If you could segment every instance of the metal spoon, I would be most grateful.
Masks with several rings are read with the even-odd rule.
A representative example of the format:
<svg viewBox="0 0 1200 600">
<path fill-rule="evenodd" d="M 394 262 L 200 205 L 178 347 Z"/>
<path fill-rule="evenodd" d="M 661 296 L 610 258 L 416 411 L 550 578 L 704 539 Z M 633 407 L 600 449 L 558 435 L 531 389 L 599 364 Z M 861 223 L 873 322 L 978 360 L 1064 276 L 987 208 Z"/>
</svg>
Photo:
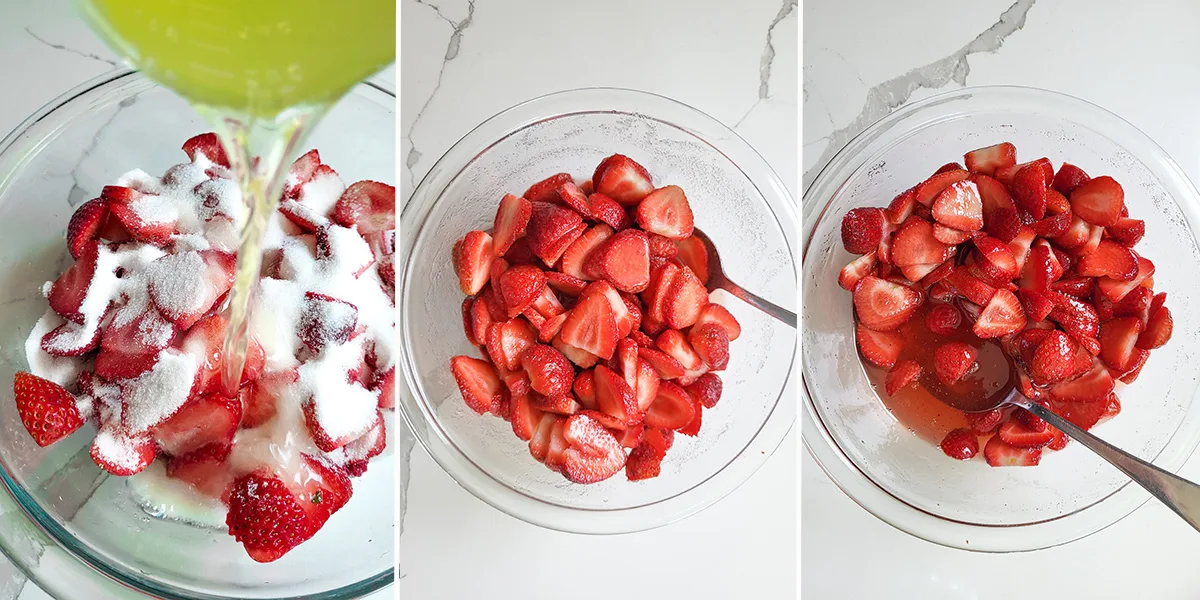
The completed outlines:
<svg viewBox="0 0 1200 600">
<path fill-rule="evenodd" d="M 965 412 L 984 412 L 1007 405 L 1013 405 L 1027 410 L 1067 434 L 1123 472 L 1170 508 L 1200 532 L 1200 485 L 1163 470 L 1128 453 L 1087 432 L 1056 413 L 1024 396 L 1015 386 L 1007 395 L 997 402 L 963 402 L 960 398 L 936 396 L 941 402 Z M 1011 380 L 1016 380 L 1015 366 L 1009 357 L 1009 365 L 1013 372 Z"/>
<path fill-rule="evenodd" d="M 795 329 L 797 325 L 797 317 L 795 313 L 783 308 L 748 291 L 730 280 L 722 271 L 720 258 L 715 246 L 707 235 L 698 228 L 693 230 L 693 236 L 704 244 L 707 254 L 708 281 L 706 287 L 710 292 L 716 289 L 722 289 L 746 302 L 756 308 Z"/>
</svg>

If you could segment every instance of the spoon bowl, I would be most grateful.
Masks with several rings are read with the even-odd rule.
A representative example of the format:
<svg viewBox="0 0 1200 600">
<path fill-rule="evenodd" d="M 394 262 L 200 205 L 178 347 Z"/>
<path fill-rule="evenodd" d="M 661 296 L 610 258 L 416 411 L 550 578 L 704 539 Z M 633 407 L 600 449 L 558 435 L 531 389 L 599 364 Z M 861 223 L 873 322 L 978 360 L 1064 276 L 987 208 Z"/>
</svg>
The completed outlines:
<svg viewBox="0 0 1200 600">
<path fill-rule="evenodd" d="M 797 325 L 797 317 L 795 313 L 762 298 L 746 290 L 729 279 L 722 270 L 719 253 L 710 238 L 700 228 L 695 228 L 692 235 L 703 243 L 706 252 L 708 277 L 706 287 L 710 292 L 719 289 L 724 290 L 763 312 L 795 329 Z"/>
</svg>

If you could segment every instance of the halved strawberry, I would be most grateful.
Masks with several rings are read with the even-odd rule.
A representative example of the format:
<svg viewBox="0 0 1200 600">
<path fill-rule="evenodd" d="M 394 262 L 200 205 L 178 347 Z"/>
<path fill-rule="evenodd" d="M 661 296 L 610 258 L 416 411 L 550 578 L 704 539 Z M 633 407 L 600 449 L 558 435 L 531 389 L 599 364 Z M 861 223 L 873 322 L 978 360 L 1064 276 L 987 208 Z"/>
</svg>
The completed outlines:
<svg viewBox="0 0 1200 600">
<path fill-rule="evenodd" d="M 898 284 L 871 276 L 862 279 L 854 291 L 854 304 L 860 321 L 868 327 L 878 331 L 889 331 L 899 328 L 914 314 L 921 301 L 920 293 L 908 286 Z"/>
<path fill-rule="evenodd" d="M 490 268 L 494 255 L 494 246 L 492 237 L 485 232 L 476 230 L 467 233 L 462 239 L 455 243 L 452 249 L 452 260 L 455 272 L 458 278 L 460 288 L 464 294 L 473 296 L 479 292 L 487 282 L 490 275 Z"/>
<path fill-rule="evenodd" d="M 240 476 L 233 483 L 226 522 L 231 535 L 244 546 L 248 555 L 257 562 L 266 563 L 276 560 L 310 537 L 317 531 L 300 500 L 296 498 L 280 478 L 264 469 Z"/>
<path fill-rule="evenodd" d="M 1042 448 L 1018 448 L 1007 443 L 998 435 L 991 437 L 984 448 L 984 455 L 987 462 L 990 466 L 997 467 L 1024 466 L 1035 466 L 1039 464 L 1042 452 Z"/>
<path fill-rule="evenodd" d="M 546 202 L 533 202 L 531 214 L 526 230 L 526 236 L 530 249 L 547 265 L 553 265 L 566 250 L 582 233 L 586 228 L 577 212 Z"/>
<path fill-rule="evenodd" d="M 932 332 L 939 335 L 947 335 L 957 330 L 960 325 L 962 320 L 962 316 L 960 312 L 952 306 L 948 304 L 938 304 L 930 309 L 926 314 L 925 319 L 926 328 Z"/>
<path fill-rule="evenodd" d="M 603 194 L 594 193 L 589 196 L 588 201 L 589 210 L 595 219 L 610 226 L 615 230 L 621 230 L 631 227 L 633 223 L 633 219 L 619 203 Z"/>
<path fill-rule="evenodd" d="M 1055 303 L 1055 308 L 1051 311 L 1049 318 L 1060 324 L 1066 332 L 1083 344 L 1085 339 L 1095 338 L 1098 332 L 1099 320 L 1094 308 L 1089 304 L 1074 297 L 1052 291 L 1051 296 Z"/>
<path fill-rule="evenodd" d="M 649 427 L 656 427 L 666 429 L 679 429 L 688 425 L 693 419 L 695 415 L 695 405 L 685 389 L 670 381 L 665 381 L 660 384 L 657 397 L 645 414 L 644 422 Z"/>
<path fill-rule="evenodd" d="M 1076 166 L 1069 163 L 1063 162 L 1053 179 L 1053 188 L 1065 196 L 1070 196 L 1074 190 L 1084 183 L 1091 179 L 1083 170 Z"/>
<path fill-rule="evenodd" d="M 639 226 L 646 231 L 658 234 L 673 240 L 680 240 L 691 236 L 694 225 L 693 215 L 684 191 L 679 186 L 670 185 L 655 190 L 643 198 L 637 206 L 635 218 Z"/>
<path fill-rule="evenodd" d="M 971 429 L 959 428 L 948 432 L 939 445 L 943 452 L 950 457 L 959 460 L 968 460 L 974 457 L 978 452 L 978 442 L 976 434 Z"/>
<path fill-rule="evenodd" d="M 525 235 L 526 229 L 532 210 L 532 205 L 528 199 L 507 194 L 500 202 L 493 224 L 493 251 L 496 256 L 503 256 L 517 239 Z"/>
<path fill-rule="evenodd" d="M 879 208 L 855 208 L 848 211 L 843 217 L 841 223 L 841 236 L 843 247 L 852 254 L 864 254 L 874 251 L 879 245 L 884 233 L 884 214 Z"/>
<path fill-rule="evenodd" d="M 67 245 L 72 257 L 78 259 L 92 241 L 98 238 L 101 230 L 107 222 L 109 215 L 108 202 L 103 198 L 96 198 L 88 201 L 78 207 L 70 219 L 67 229 Z"/>
<path fill-rule="evenodd" d="M 206 132 L 192 137 L 185 141 L 181 148 L 194 163 L 198 154 L 202 155 L 209 161 L 227 168 L 231 166 L 228 158 L 218 136 L 214 133 Z"/>
<path fill-rule="evenodd" d="M 171 237 L 177 230 L 179 216 L 178 210 L 171 202 L 157 195 L 143 193 L 132 189 L 119 186 L 106 186 L 102 189 L 101 197 L 107 199 L 111 217 L 115 218 L 132 238 L 141 242 L 165 248 Z"/>
<path fill-rule="evenodd" d="M 1035 350 L 1029 363 L 1030 367 L 1030 375 L 1034 381 L 1044 384 L 1061 382 L 1073 373 L 1076 353 L 1076 346 L 1067 335 L 1056 329 L 1048 333 Z"/>
<path fill-rule="evenodd" d="M 540 344 L 533 344 L 528 347 L 521 356 L 520 362 L 528 376 L 533 390 L 547 397 L 554 397 L 569 393 L 574 379 L 574 372 L 568 359 L 560 352 L 552 347 Z"/>
<path fill-rule="evenodd" d="M 597 274 L 608 281 L 618 290 L 633 293 L 644 291 L 649 284 L 650 276 L 650 255 L 648 239 L 645 232 L 635 229 L 626 229 L 608 237 L 588 254 L 585 266 L 583 270 L 585 274 Z M 607 226 L 600 225 L 593 229 Z"/>
<path fill-rule="evenodd" d="M 675 379 L 684 375 L 685 369 L 679 361 L 672 356 L 653 348 L 639 347 L 638 352 L 639 358 L 650 364 L 661 379 Z"/>
<path fill-rule="evenodd" d="M 100 428 L 92 442 L 89 455 L 97 465 L 110 474 L 120 476 L 130 476 L 140 472 L 153 461 L 156 455 L 156 446 L 151 436 L 143 434 L 132 435 L 116 426 L 105 425 Z"/>
<path fill-rule="evenodd" d="M 894 226 L 904 223 L 913 212 L 917 203 L 915 197 L 915 188 L 910 188 L 895 197 L 884 212 L 884 214 L 890 224 Z"/>
<path fill-rule="evenodd" d="M 912 265 L 939 265 L 949 257 L 950 248 L 936 239 L 933 234 L 933 225 L 926 221 L 919 219 L 912 219 L 902 226 L 895 235 L 891 245 L 890 263 L 900 267 Z"/>
<path fill-rule="evenodd" d="M 1092 428 L 1105 414 L 1109 405 L 1108 398 L 1112 395 L 1111 391 L 1098 399 L 1080 402 L 1072 401 L 1050 401 L 1050 407 L 1053 411 L 1074 424 L 1086 430 Z"/>
<path fill-rule="evenodd" d="M 603 277 L 598 268 L 599 264 L 589 263 L 589 258 L 608 239 L 614 235 L 612 228 L 604 224 L 599 224 L 588 229 L 568 246 L 562 255 L 561 268 L 562 273 L 581 280 L 595 280 Z M 596 267 L 595 271 L 589 272 L 587 266 Z"/>
<path fill-rule="evenodd" d="M 1127 369 L 1136 358 L 1135 353 L 1137 342 L 1143 331 L 1143 324 L 1140 318 L 1131 316 L 1115 318 L 1099 326 L 1098 338 L 1101 348 L 1099 356 L 1107 365 L 1119 371 Z"/>
<path fill-rule="evenodd" d="M 693 348 L 707 366 L 714 371 L 724 370 L 729 360 L 729 340 L 728 335 L 722 327 L 716 324 L 711 323 L 692 327 L 688 335 L 688 339 Z"/>
<path fill-rule="evenodd" d="M 547 286 L 560 293 L 570 296 L 579 296 L 586 289 L 587 282 L 582 279 L 563 273 L 556 271 L 546 271 Z"/>
<path fill-rule="evenodd" d="M 1109 240 L 1101 240 L 1095 251 L 1081 258 L 1076 269 L 1079 275 L 1091 277 L 1108 277 L 1116 280 L 1125 281 L 1132 280 L 1138 273 L 1138 263 L 1136 255 L 1127 247 Z"/>
<path fill-rule="evenodd" d="M 84 324 L 85 318 L 82 307 L 90 289 L 95 272 L 99 255 L 102 251 L 98 242 L 93 241 L 85 246 L 77 260 L 58 277 L 51 286 L 48 296 L 49 307 L 68 320 L 78 324 Z"/>
<path fill-rule="evenodd" d="M 571 310 L 560 331 L 559 338 L 567 344 L 596 356 L 607 359 L 613 355 L 619 339 L 616 318 L 611 304 L 602 292 L 585 290 L 578 304 Z"/>
<path fill-rule="evenodd" d="M 982 203 L 978 189 L 974 182 L 964 179 L 953 183 L 947 187 L 937 196 L 932 205 L 931 210 L 932 215 L 935 220 L 945 226 L 960 231 L 977 231 L 983 227 L 983 220 Z"/>
<path fill-rule="evenodd" d="M 1097 279 L 1097 285 L 1103 294 L 1114 302 L 1119 302 L 1132 290 L 1142 285 L 1144 281 L 1152 277 L 1155 270 L 1154 263 L 1143 257 L 1137 256 L 1138 268 L 1137 272 L 1131 280 L 1125 281 L 1104 277 Z"/>
<path fill-rule="evenodd" d="M 876 253 L 874 250 L 857 258 L 849 263 L 840 270 L 838 281 L 840 286 L 848 291 L 853 291 L 858 282 L 864 277 L 873 273 L 877 262 Z"/>
<path fill-rule="evenodd" d="M 586 219 L 592 219 L 593 217 L 590 210 L 588 196 L 572 181 L 562 183 L 557 190 L 559 201 L 579 214 Z"/>
<path fill-rule="evenodd" d="M 966 231 L 962 231 L 948 227 L 940 223 L 935 223 L 933 231 L 934 238 L 944 244 L 953 246 L 961 243 L 971 238 L 971 232 Z"/>
<path fill-rule="evenodd" d="M 350 185 L 345 190 L 331 211 L 331 217 L 337 224 L 350 228 L 356 225 L 359 234 L 367 234 L 396 228 L 396 213 L 395 190 L 393 186 L 370 180 L 363 180 Z"/>
<path fill-rule="evenodd" d="M 492 365 L 482 360 L 466 356 L 456 356 L 451 359 L 451 369 L 463 399 L 470 408 L 479 414 L 483 414 L 489 411 L 494 401 L 498 401 L 502 393 L 501 382 Z"/>
<path fill-rule="evenodd" d="M 568 173 L 557 173 L 532 185 L 526 190 L 522 196 L 532 202 L 555 202 L 559 201 L 558 190 L 562 185 L 568 182 L 573 182 L 573 177 Z"/>
<path fill-rule="evenodd" d="M 917 202 L 927 207 L 931 206 L 939 194 L 948 187 L 956 182 L 964 180 L 968 178 L 969 174 L 966 170 L 939 172 L 915 187 L 914 194 Z"/>
<path fill-rule="evenodd" d="M 1138 348 L 1147 350 L 1161 347 L 1169 340 L 1173 332 L 1173 320 L 1170 312 L 1167 307 L 1160 305 L 1151 310 L 1144 330 L 1137 340 L 1136 344 Z"/>
<path fill-rule="evenodd" d="M 321 164 L 318 150 L 312 149 L 295 160 L 290 167 L 285 181 L 282 198 L 294 200 L 300 196 L 300 190 L 302 186 L 312 180 L 314 175 Z"/>
<path fill-rule="evenodd" d="M 1115 224 L 1121 217 L 1121 211 L 1124 206 L 1124 192 L 1119 183 L 1109 176 L 1100 176 L 1089 180 L 1081 184 L 1070 193 L 1070 199 L 1073 212 L 1086 222 L 1090 224 L 1103 227 Z"/>
<path fill-rule="evenodd" d="M 300 329 L 297 333 L 300 339 L 311 352 L 319 355 L 326 346 L 336 346 L 346 343 L 350 338 L 358 323 L 358 308 L 349 301 L 310 291 L 305 293 L 298 325 Z"/>
<path fill-rule="evenodd" d="M 654 190 L 650 175 L 644 167 L 626 156 L 619 154 L 615 154 L 606 158 L 597 166 L 592 179 L 596 192 L 606 196 L 625 206 L 635 205 Z"/>
<path fill-rule="evenodd" d="M 1126 217 L 1122 217 L 1113 224 L 1106 228 L 1107 233 L 1113 240 L 1122 245 L 1129 248 L 1133 247 L 1141 240 L 1145 233 L 1145 221 L 1134 219 Z"/>
<path fill-rule="evenodd" d="M 981 201 L 983 214 L 985 222 L 991 219 L 997 211 L 1004 209 L 1012 211 L 1015 215 L 1017 207 L 1005 186 L 995 179 L 987 175 L 976 173 L 971 175 L 970 180 L 974 182 L 978 189 Z"/>
<path fill-rule="evenodd" d="M 116 311 L 112 323 L 104 330 L 95 364 L 95 373 L 106 379 L 121 379 L 135 377 L 152 368 L 158 361 L 160 351 L 170 345 L 176 337 L 178 330 L 151 308 L 140 313 L 133 307 L 128 305 Z"/>
<path fill-rule="evenodd" d="M 504 305 L 509 318 L 516 317 L 542 295 L 546 285 L 546 278 L 544 272 L 535 266 L 529 265 L 519 265 L 510 268 L 501 275 L 498 280 L 494 281 L 494 289 Z"/>
<path fill-rule="evenodd" d="M 1059 215 L 1070 212 L 1070 203 L 1068 199 L 1060 193 L 1052 188 L 1047 189 L 1047 217 L 1050 215 Z"/>
<path fill-rule="evenodd" d="M 82 426 L 85 420 L 78 410 L 75 397 L 62 387 L 50 381 L 26 372 L 18 372 L 14 375 L 13 390 L 17 411 L 24 426 L 34 440 L 39 446 L 44 447 L 66 437 Z"/>
<path fill-rule="evenodd" d="M 521 367 L 521 357 L 525 351 L 536 343 L 537 335 L 527 322 L 521 319 L 513 319 L 502 323 L 498 323 L 491 326 L 486 344 L 488 353 L 494 364 L 499 365 L 510 372 Z"/>
<path fill-rule="evenodd" d="M 518 395 L 514 394 L 511 398 L 511 409 L 510 420 L 514 434 L 523 441 L 529 441 L 543 417 L 543 412 L 532 406 L 527 395 Z"/>
<path fill-rule="evenodd" d="M 898 362 L 888 373 L 885 386 L 886 391 L 889 395 L 893 395 L 902 388 L 917 380 L 922 370 L 920 366 L 916 361 L 910 360 L 904 360 Z"/>
<path fill-rule="evenodd" d="M 615 427 L 621 429 L 641 423 L 643 417 L 639 409 L 634 392 L 621 376 L 603 365 L 597 365 L 593 373 L 596 401 L 599 411 L 612 417 L 616 423 Z"/>
<path fill-rule="evenodd" d="M 1074 379 L 1052 385 L 1049 389 L 1050 396 L 1056 401 L 1070 403 L 1081 402 L 1085 403 L 1098 402 L 1106 398 L 1114 387 L 1114 382 L 1109 372 L 1097 359 L 1091 369 L 1082 375 Z"/>
<path fill-rule="evenodd" d="M 705 306 L 693 327 L 698 327 L 707 323 L 715 323 L 724 329 L 730 341 L 736 340 L 740 336 L 741 330 L 740 324 L 736 319 L 724 306 L 714 303 L 710 303 Z"/>
<path fill-rule="evenodd" d="M 184 404 L 175 414 L 153 429 L 153 436 L 160 449 L 172 456 L 181 456 L 210 444 L 225 446 L 232 444 L 235 433 L 241 420 L 243 406 L 238 398 L 227 398 L 221 394 L 211 393 L 194 397 Z"/>
<path fill-rule="evenodd" d="M 934 371 L 938 378 L 947 385 L 953 385 L 974 368 L 977 355 L 976 350 L 969 345 L 959 342 L 949 342 L 939 346 L 934 353 Z"/>
<path fill-rule="evenodd" d="M 621 445 L 614 436 L 597 421 L 584 413 L 567 418 L 563 426 L 563 436 L 569 446 L 564 450 L 561 463 L 563 475 L 572 482 L 585 484 L 598 482 L 607 479 L 625 467 L 626 456 Z"/>
<path fill-rule="evenodd" d="M 970 151 L 963 156 L 968 170 L 974 173 L 982 173 L 990 176 L 999 168 L 1015 165 L 1016 161 L 1016 149 L 1014 145 L 1006 142 Z"/>
<path fill-rule="evenodd" d="M 989 338 L 998 337 L 1022 329 L 1027 322 L 1025 314 L 1017 297 L 1007 289 L 999 289 L 984 308 L 973 327 L 974 333 L 981 338 Z"/>
<path fill-rule="evenodd" d="M 698 319 L 702 310 L 709 304 L 709 292 L 688 267 L 681 267 L 666 292 L 666 296 L 663 306 L 663 320 L 670 328 L 681 329 L 692 326 Z"/>
<path fill-rule="evenodd" d="M 1017 204 L 1035 219 L 1042 219 L 1046 213 L 1048 181 L 1044 170 L 1037 164 L 1030 164 L 1014 172 L 1011 188 L 1013 196 Z"/>
<path fill-rule="evenodd" d="M 877 331 L 870 329 L 860 322 L 856 329 L 856 339 L 859 349 L 870 362 L 884 368 L 890 368 L 894 366 L 898 358 L 905 339 L 898 333 Z"/>
</svg>

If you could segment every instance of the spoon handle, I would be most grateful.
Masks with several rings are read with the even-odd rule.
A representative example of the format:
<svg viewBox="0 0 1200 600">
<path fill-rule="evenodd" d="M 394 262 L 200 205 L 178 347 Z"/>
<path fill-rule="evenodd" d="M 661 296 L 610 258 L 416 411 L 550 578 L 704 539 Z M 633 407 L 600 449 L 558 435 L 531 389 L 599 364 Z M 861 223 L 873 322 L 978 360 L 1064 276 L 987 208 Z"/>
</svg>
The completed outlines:
<svg viewBox="0 0 1200 600">
<path fill-rule="evenodd" d="M 1032 402 L 1017 393 L 1011 402 L 1030 411 L 1090 449 L 1126 474 L 1135 482 L 1142 486 L 1196 529 L 1200 531 L 1200 486 L 1148 463 L 1100 439 L 1039 404 Z"/>
<path fill-rule="evenodd" d="M 794 329 L 797 328 L 797 318 L 796 314 L 756 295 L 742 288 L 725 278 L 720 287 L 726 291 Z"/>
</svg>

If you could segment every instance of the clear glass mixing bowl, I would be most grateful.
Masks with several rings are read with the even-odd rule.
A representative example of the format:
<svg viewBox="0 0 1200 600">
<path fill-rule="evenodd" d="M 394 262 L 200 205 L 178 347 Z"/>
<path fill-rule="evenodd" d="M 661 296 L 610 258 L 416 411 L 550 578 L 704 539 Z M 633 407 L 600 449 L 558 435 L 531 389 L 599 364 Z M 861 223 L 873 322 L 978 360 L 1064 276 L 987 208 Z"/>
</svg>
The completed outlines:
<svg viewBox="0 0 1200 600">
<path fill-rule="evenodd" d="M 35 583 L 56 597 L 85 599 L 152 596 L 172 599 L 265 598 L 341 599 L 359 597 L 392 584 L 395 488 L 394 458 L 389 452 L 376 461 L 364 477 L 354 480 L 354 497 L 316 536 L 273 564 L 256 564 L 227 533 L 150 517 L 134 503 L 122 478 L 108 476 L 92 464 L 87 452 L 93 430 L 89 427 L 48 448 L 38 448 L 22 426 L 14 404 L 11 384 L 0 385 L 0 481 L 0 547 Z M 60 97 L 29 118 L 0 143 L 0 382 L 10 382 L 15 371 L 27 368 L 22 343 L 47 305 L 39 290 L 43 282 L 55 279 L 71 260 L 64 243 L 66 226 L 75 206 L 99 194 L 99 190 L 133 167 L 160 174 L 170 165 L 187 160 L 180 147 L 186 138 L 209 129 L 189 106 L 172 93 L 131 71 L 104 75 Z M 365 178 L 390 181 L 395 170 L 394 130 L 395 96 L 387 84 L 372 82 L 359 85 L 329 112 L 304 147 L 315 147 L 347 182 Z"/>
<path fill-rule="evenodd" d="M 407 385 L 400 392 L 400 410 L 423 447 L 458 483 L 484 501 L 525 521 L 559 530 L 592 534 L 629 532 L 655 528 L 685 517 L 719 500 L 748 478 L 780 443 L 794 421 L 796 331 L 719 291 L 713 298 L 730 308 L 743 327 L 742 335 L 731 344 L 721 403 L 706 412 L 699 437 L 678 436 L 658 478 L 631 484 L 623 474 L 590 486 L 572 484 L 535 461 L 504 420 L 477 415 L 465 407 L 448 366 L 452 355 L 477 353 L 464 337 L 461 313 L 462 298 L 451 262 L 451 245 L 471 229 L 490 229 L 499 201 L 506 192 L 518 193 L 551 174 L 565 171 L 587 179 L 602 158 L 617 152 L 631 156 L 648 169 L 657 185 L 678 184 L 686 190 L 698 227 L 708 234 L 720 250 L 724 270 L 737 283 L 785 307 L 795 306 L 797 234 L 793 199 L 765 161 L 730 129 L 697 110 L 661 96 L 621 89 L 593 88 L 556 93 L 512 107 L 479 125 L 443 155 L 417 188 L 401 214 L 402 245 L 400 252 L 401 368 Z"/>
<path fill-rule="evenodd" d="M 861 206 L 886 206 L 895 195 L 931 175 L 941 164 L 962 159 L 965 151 L 1005 141 L 1015 144 L 1020 162 L 1046 155 L 1057 167 L 1065 160 L 1095 176 L 1109 174 L 1123 185 L 1130 214 L 1146 221 L 1147 234 L 1136 249 L 1155 263 L 1155 291 L 1166 291 L 1175 323 L 1173 340 L 1154 352 L 1134 385 L 1117 384 L 1123 410 L 1115 419 L 1097 426 L 1094 432 L 1116 445 L 1173 472 L 1183 464 L 1200 442 L 1200 381 L 1196 376 L 1200 336 L 1200 196 L 1179 167 L 1148 137 L 1126 121 L 1097 106 L 1069 96 L 1038 89 L 1014 87 L 976 87 L 942 94 L 897 110 L 858 135 L 827 164 L 804 195 L 803 316 L 803 436 L 806 447 L 838 486 L 868 511 L 901 530 L 939 544 L 972 550 L 1011 551 L 1039 549 L 1068 542 L 1102 529 L 1136 510 L 1150 495 L 1077 442 L 1047 456 L 1034 468 L 991 468 L 981 460 L 956 462 L 903 426 L 882 404 L 866 375 L 857 352 L 850 294 L 837 285 L 838 270 L 853 258 L 840 243 L 840 220 L 847 210 Z"/>
</svg>

